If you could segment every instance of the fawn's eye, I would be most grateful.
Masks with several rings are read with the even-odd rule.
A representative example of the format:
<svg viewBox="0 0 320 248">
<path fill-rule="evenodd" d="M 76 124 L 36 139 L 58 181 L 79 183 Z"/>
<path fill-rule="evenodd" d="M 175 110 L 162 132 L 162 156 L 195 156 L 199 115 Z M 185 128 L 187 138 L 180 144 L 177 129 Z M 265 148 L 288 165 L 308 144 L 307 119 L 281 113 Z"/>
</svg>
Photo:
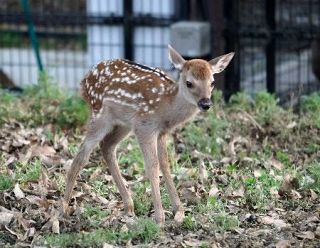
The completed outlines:
<svg viewBox="0 0 320 248">
<path fill-rule="evenodd" d="M 192 82 L 188 81 L 186 81 L 186 85 L 188 88 L 192 88 L 193 86 Z"/>
</svg>

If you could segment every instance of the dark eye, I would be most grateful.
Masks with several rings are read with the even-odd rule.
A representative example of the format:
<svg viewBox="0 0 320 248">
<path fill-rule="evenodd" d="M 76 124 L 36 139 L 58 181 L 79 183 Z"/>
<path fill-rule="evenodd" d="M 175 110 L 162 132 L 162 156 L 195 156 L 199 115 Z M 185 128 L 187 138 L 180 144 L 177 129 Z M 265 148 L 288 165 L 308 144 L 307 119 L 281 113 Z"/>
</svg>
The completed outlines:
<svg viewBox="0 0 320 248">
<path fill-rule="evenodd" d="M 214 88 L 214 80 L 211 84 L 211 87 Z"/>
<path fill-rule="evenodd" d="M 188 88 L 192 88 L 193 86 L 193 85 L 190 81 L 186 81 L 186 85 Z"/>
</svg>

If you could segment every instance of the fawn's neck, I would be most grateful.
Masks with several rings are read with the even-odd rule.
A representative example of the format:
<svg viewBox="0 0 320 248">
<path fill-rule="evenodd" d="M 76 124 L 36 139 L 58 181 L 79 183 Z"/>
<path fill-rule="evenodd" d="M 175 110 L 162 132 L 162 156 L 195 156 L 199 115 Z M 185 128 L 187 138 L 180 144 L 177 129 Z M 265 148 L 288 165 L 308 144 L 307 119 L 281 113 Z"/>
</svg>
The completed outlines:
<svg viewBox="0 0 320 248">
<path fill-rule="evenodd" d="M 199 112 L 199 110 L 197 106 L 188 101 L 182 90 L 180 88 L 178 83 L 177 82 L 177 86 L 178 88 L 177 93 L 173 98 L 170 104 L 167 105 L 165 110 L 166 114 L 164 116 L 163 120 L 165 124 L 165 127 L 170 129 L 175 127 L 176 126 L 184 123 L 192 117 L 197 113 Z"/>
</svg>

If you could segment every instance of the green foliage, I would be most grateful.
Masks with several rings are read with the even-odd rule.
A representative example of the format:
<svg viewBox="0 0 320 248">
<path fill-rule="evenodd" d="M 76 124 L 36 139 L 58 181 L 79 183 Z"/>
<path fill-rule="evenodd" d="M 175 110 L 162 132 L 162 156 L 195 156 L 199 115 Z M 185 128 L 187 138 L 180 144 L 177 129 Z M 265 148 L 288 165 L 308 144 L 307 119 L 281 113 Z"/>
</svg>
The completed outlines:
<svg viewBox="0 0 320 248">
<path fill-rule="evenodd" d="M 30 125 L 36 125 L 55 124 L 61 128 L 81 126 L 85 123 L 89 115 L 89 111 L 84 101 L 79 96 L 66 94 L 65 92 L 54 84 L 52 79 L 46 73 L 42 73 L 39 77 L 38 83 L 27 87 L 18 102 L 18 98 L 13 95 L 2 90 L 0 90 L 0 125 L 6 122 L 10 119 L 15 119 Z"/>
<path fill-rule="evenodd" d="M 143 216 L 147 213 L 149 212 L 152 207 L 152 204 L 150 195 L 146 194 L 146 191 L 147 187 L 150 187 L 150 183 L 148 182 L 144 182 L 146 183 L 140 183 L 136 185 L 135 186 L 133 190 L 134 193 L 133 198 L 135 208 L 135 212 L 137 216 Z"/>
<path fill-rule="evenodd" d="M 108 216 L 108 210 L 104 210 L 98 207 L 93 206 L 88 204 L 84 207 L 84 211 L 82 215 L 83 217 L 84 218 L 90 220 L 90 224 L 92 227 L 96 227 L 96 228 L 100 226 L 104 218 Z"/>
<path fill-rule="evenodd" d="M 73 96 L 69 97 L 59 105 L 59 114 L 57 120 L 59 126 L 64 127 L 79 126 L 83 125 L 86 121 L 89 115 L 89 111 L 83 99 L 78 96 Z"/>
<path fill-rule="evenodd" d="M 254 106 L 254 110 L 257 115 L 257 119 L 260 124 L 265 125 L 275 124 L 280 116 L 282 112 L 282 108 L 277 105 L 278 101 L 275 97 L 275 96 L 269 93 L 265 92 L 260 92 L 255 95 L 254 101 L 255 99 Z"/>
<path fill-rule="evenodd" d="M 213 217 L 214 222 L 217 228 L 222 230 L 227 231 L 233 230 L 236 228 L 238 228 L 240 223 L 237 216 L 235 216 L 225 213 L 221 213 L 214 216 Z"/>
<path fill-rule="evenodd" d="M 246 204 L 247 205 L 259 210 L 263 211 L 272 201 L 273 199 L 270 193 L 270 189 L 273 187 L 275 188 L 279 188 L 280 184 L 280 182 L 276 180 L 274 176 L 271 175 L 264 171 L 263 171 L 260 177 L 256 178 L 252 176 L 247 177 L 244 182 L 245 186 L 245 195 L 244 200 Z"/>
<path fill-rule="evenodd" d="M 318 93 L 314 93 L 313 95 L 307 96 L 302 97 L 300 109 L 307 117 L 306 121 L 312 125 L 319 129 L 320 129 L 320 94 Z"/>
<path fill-rule="evenodd" d="M 301 111 L 306 112 L 320 112 L 320 94 L 318 93 L 317 93 L 310 94 L 312 95 L 302 97 L 301 102 L 301 107 L 300 105 Z"/>
<path fill-rule="evenodd" d="M 41 161 L 38 159 L 28 163 L 16 163 L 16 173 L 15 180 L 16 180 L 23 183 L 30 181 L 36 181 L 40 178 L 41 174 Z"/>
<path fill-rule="evenodd" d="M 160 233 L 160 228 L 155 222 L 150 219 L 143 219 L 141 218 L 136 220 L 132 227 L 127 231 L 121 231 L 109 229 L 97 229 L 93 232 L 73 233 L 66 233 L 55 235 L 56 234 L 51 234 L 45 237 L 39 242 L 42 244 L 47 244 L 51 246 L 58 247 L 102 247 L 103 243 L 114 243 L 123 244 L 127 241 L 131 239 L 138 240 L 145 243 L 155 239 L 159 237 Z"/>
<path fill-rule="evenodd" d="M 234 109 L 238 109 L 247 110 L 247 111 L 251 109 L 253 100 L 251 99 L 250 99 L 249 95 L 243 92 L 238 92 L 230 97 L 228 106 Z"/>
<path fill-rule="evenodd" d="M 0 177 L 0 192 L 3 191 L 7 190 L 13 187 L 14 183 L 14 180 L 9 176 L 5 174 L 1 174 Z"/>
<path fill-rule="evenodd" d="M 314 190 L 319 193 L 320 193 L 320 164 L 319 162 L 315 162 L 311 164 L 310 164 L 307 169 L 307 175 L 308 175 L 314 180 L 311 182 L 307 183 L 307 188 L 313 189 Z"/>
<path fill-rule="evenodd" d="M 225 119 L 223 119 L 219 116 L 218 116 L 213 112 L 209 112 L 207 118 L 205 122 L 194 122 L 188 123 L 182 132 L 186 145 L 195 148 L 200 151 L 209 154 L 215 155 L 220 153 L 223 145 L 219 143 L 219 137 L 222 137 L 228 125 Z"/>
<path fill-rule="evenodd" d="M 187 229 L 185 230 L 195 231 L 197 228 L 197 224 L 192 214 L 190 213 L 188 213 L 185 217 L 182 224 L 182 228 Z"/>
<path fill-rule="evenodd" d="M 140 239 L 144 242 L 150 242 L 150 241 L 158 238 L 160 234 L 160 228 L 152 219 L 148 218 L 138 218 L 136 222 L 133 225 L 130 230 L 133 237 L 134 238 Z"/>
<path fill-rule="evenodd" d="M 282 151 L 277 151 L 276 154 L 276 159 L 280 161 L 282 163 L 288 167 L 291 164 L 290 159 L 288 154 Z"/>
</svg>

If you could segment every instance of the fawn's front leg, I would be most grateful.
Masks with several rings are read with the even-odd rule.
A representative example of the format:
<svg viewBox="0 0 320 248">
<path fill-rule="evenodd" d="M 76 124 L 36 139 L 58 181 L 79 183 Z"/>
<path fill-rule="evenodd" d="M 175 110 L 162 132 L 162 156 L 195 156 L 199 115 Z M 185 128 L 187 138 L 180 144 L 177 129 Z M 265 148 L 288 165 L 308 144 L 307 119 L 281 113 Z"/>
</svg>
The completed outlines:
<svg viewBox="0 0 320 248">
<path fill-rule="evenodd" d="M 163 225 L 165 220 L 165 217 L 161 201 L 160 189 L 159 168 L 159 164 L 157 154 L 157 135 L 151 132 L 149 133 L 145 130 L 141 130 L 136 133 L 140 146 L 144 156 L 146 174 L 149 179 L 151 183 L 151 188 L 153 203 L 155 210 L 155 219 L 158 224 Z"/>
<path fill-rule="evenodd" d="M 184 217 L 184 210 L 182 206 L 176 189 L 171 175 L 170 172 L 170 166 L 168 161 L 168 157 L 166 143 L 166 135 L 164 134 L 160 134 L 158 138 L 157 149 L 159 162 L 163 175 L 169 195 L 170 200 L 173 207 L 173 211 L 175 215 L 175 219 L 178 223 L 179 222 L 183 221 Z"/>
</svg>

